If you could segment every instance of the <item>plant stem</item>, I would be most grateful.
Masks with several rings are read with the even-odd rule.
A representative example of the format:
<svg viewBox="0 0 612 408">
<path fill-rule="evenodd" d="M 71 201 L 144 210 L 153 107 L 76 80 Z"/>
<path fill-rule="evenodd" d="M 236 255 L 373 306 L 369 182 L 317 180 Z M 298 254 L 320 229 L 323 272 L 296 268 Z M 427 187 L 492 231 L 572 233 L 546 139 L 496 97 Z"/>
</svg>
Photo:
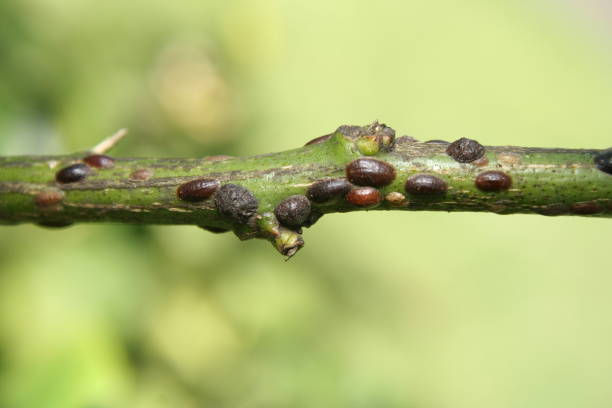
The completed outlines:
<svg viewBox="0 0 612 408">
<path fill-rule="evenodd" d="M 586 215 L 600 217 L 612 217 L 612 174 L 596 164 L 595 159 L 609 156 L 609 150 L 548 149 L 505 146 L 497 147 L 487 146 L 479 159 L 464 164 L 447 153 L 448 144 L 443 142 L 423 143 L 407 137 L 394 139 L 392 130 L 378 123 L 363 127 L 343 126 L 334 133 L 301 148 L 282 152 L 242 158 L 215 157 L 198 159 L 160 158 L 117 158 L 112 168 L 94 169 L 82 180 L 66 183 L 56 182 L 57 171 L 81 161 L 92 152 L 60 156 L 0 157 L 0 224 L 13 224 L 30 222 L 48 226 L 59 226 L 79 222 L 111 222 L 153 224 L 192 224 L 216 231 L 233 230 L 242 239 L 257 237 L 270 240 L 281 253 L 291 256 L 303 245 L 298 227 L 283 227 L 273 215 L 276 206 L 289 196 L 306 194 L 309 187 L 319 180 L 344 178 L 347 165 L 359 158 L 373 159 L 391 165 L 396 173 L 388 185 L 376 186 L 383 200 L 368 206 L 360 206 L 340 195 L 323 203 L 311 202 L 311 216 L 303 225 L 308 226 L 322 214 L 363 210 L 409 210 L 478 211 L 502 214 L 527 213 L 550 215 Z M 244 223 L 219 213 L 214 196 L 195 202 L 181 200 L 177 195 L 177 187 L 198 178 L 216 180 L 220 185 L 235 184 L 245 188 L 257 199 L 257 211 Z M 406 181 L 417 174 L 433 176 L 447 185 L 445 191 L 406 191 Z M 476 184 L 477 176 L 492 171 L 494 177 L 506 176 L 512 185 Z M 100 143 L 95 153 L 103 153 L 122 137 L 115 135 L 112 143 Z"/>
</svg>

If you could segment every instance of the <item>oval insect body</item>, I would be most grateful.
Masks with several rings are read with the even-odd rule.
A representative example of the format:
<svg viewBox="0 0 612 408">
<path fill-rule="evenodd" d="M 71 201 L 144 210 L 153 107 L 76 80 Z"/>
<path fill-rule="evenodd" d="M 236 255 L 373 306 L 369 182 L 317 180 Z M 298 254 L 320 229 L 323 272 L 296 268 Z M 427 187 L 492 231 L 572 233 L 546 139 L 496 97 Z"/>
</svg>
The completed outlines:
<svg viewBox="0 0 612 408">
<path fill-rule="evenodd" d="M 388 163 L 372 158 L 359 158 L 346 165 L 346 171 L 347 179 L 354 184 L 362 186 L 368 186 L 381 187 L 390 184 L 395 178 L 395 168 Z"/>
<path fill-rule="evenodd" d="M 310 202 L 306 196 L 300 195 L 294 195 L 288 197 L 277 205 L 274 212 L 279 222 L 284 225 L 290 228 L 299 228 L 307 222 L 311 211 L 311 207 Z"/>
<path fill-rule="evenodd" d="M 214 179 L 208 179 L 204 178 L 202 179 L 198 179 L 187 182 L 181 185 L 177 189 L 177 195 L 180 200 L 193 202 L 202 201 L 209 198 L 216 192 L 219 187 L 219 182 Z"/>
<path fill-rule="evenodd" d="M 346 195 L 353 186 L 346 179 L 342 178 L 340 179 L 333 179 L 323 180 L 316 182 L 310 186 L 307 192 L 307 197 L 315 203 L 324 203 L 334 198 Z"/>
<path fill-rule="evenodd" d="M 352 189 L 346 196 L 346 200 L 350 203 L 357 206 L 363 207 L 367 207 L 376 205 L 380 203 L 382 199 L 381 193 L 376 189 L 372 187 L 358 187 Z"/>
<path fill-rule="evenodd" d="M 479 174 L 476 178 L 475 183 L 477 188 L 483 191 L 492 192 L 501 191 L 506 190 L 510 188 L 512 184 L 512 178 L 507 174 L 503 172 L 499 171 L 488 171 Z"/>
<path fill-rule="evenodd" d="M 435 176 L 428 174 L 417 174 L 408 179 L 405 184 L 405 189 L 407 193 L 415 195 L 428 195 L 443 194 L 447 191 L 448 187 L 447 183 L 443 180 Z"/>
<path fill-rule="evenodd" d="M 77 163 L 66 167 L 57 172 L 56 177 L 56 181 L 63 183 L 71 183 L 80 181 L 84 179 L 89 175 L 91 171 L 90 167 L 85 164 L 81 163 Z"/>
</svg>

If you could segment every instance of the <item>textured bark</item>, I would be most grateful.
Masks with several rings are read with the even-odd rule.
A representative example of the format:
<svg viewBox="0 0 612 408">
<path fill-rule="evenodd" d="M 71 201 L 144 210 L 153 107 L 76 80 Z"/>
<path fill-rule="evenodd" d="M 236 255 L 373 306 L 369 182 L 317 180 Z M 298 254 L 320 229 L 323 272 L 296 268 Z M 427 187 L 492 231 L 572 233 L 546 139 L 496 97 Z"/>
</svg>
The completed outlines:
<svg viewBox="0 0 612 408">
<path fill-rule="evenodd" d="M 57 173 L 68 166 L 82 162 L 91 152 L 61 156 L 0 157 L 0 224 L 13 224 L 30 222 L 48 226 L 60 226 L 78 222 L 111 222 L 157 224 L 194 224 L 216 232 L 232 229 L 242 239 L 257 237 L 270 240 L 282 254 L 292 256 L 303 244 L 300 227 L 280 225 L 273 213 L 277 205 L 290 196 L 304 196 L 312 185 L 320 180 L 345 178 L 348 164 L 361 157 L 382 162 L 386 166 L 352 166 L 358 174 L 349 174 L 349 180 L 362 186 L 353 195 L 341 195 L 321 203 L 311 199 L 308 219 L 301 224 L 309 227 L 322 214 L 363 210 L 412 210 L 479 211 L 503 214 L 526 213 L 549 215 L 585 215 L 599 217 L 612 217 L 612 176 L 609 172 L 609 150 L 546 149 L 505 146 L 478 148 L 464 151 L 465 155 L 458 158 L 455 151 L 466 143 L 453 144 L 454 149 L 444 142 L 418 142 L 408 137 L 394 138 L 394 131 L 383 125 L 376 123 L 365 127 L 345 126 L 300 148 L 283 152 L 240 158 L 216 157 L 195 159 L 163 158 L 116 158 L 112 168 L 91 168 L 89 175 L 77 181 L 64 183 L 56 181 Z M 187 201 L 177 196 L 177 187 L 198 178 L 217 180 L 220 186 L 232 184 L 246 188 L 256 199 L 256 213 L 242 221 L 220 213 L 215 202 L 215 193 L 201 200 Z M 103 154 L 115 142 L 97 145 L 92 151 Z M 384 184 L 366 186 L 363 180 L 383 180 Z M 351 197 L 363 197 L 375 201 L 351 201 Z M 301 221 L 306 209 L 298 208 Z M 374 186 L 379 194 L 371 195 Z"/>
</svg>

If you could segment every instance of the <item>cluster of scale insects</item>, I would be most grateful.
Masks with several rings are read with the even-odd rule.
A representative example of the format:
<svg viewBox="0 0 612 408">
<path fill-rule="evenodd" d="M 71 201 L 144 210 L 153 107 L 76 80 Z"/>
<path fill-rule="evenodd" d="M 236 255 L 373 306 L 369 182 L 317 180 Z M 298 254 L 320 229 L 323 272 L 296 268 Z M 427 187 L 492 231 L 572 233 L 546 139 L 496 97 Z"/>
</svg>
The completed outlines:
<svg viewBox="0 0 612 408">
<path fill-rule="evenodd" d="M 290 195 L 275 206 L 274 213 L 276 219 L 285 227 L 298 231 L 304 226 L 311 226 L 321 215 L 313 206 L 325 204 L 333 200 L 342 199 L 352 206 L 366 208 L 378 205 L 384 198 L 393 203 L 403 202 L 405 198 L 404 193 L 392 192 L 383 197 L 379 189 L 393 183 L 396 178 L 395 168 L 387 162 L 369 157 L 360 157 L 347 164 L 345 168 L 345 177 L 319 180 L 311 184 L 303 195 Z M 229 218 L 235 223 L 246 224 L 257 213 L 258 200 L 247 188 L 234 184 L 221 185 L 218 180 L 209 178 L 200 178 L 181 184 L 177 190 L 178 199 L 188 202 L 198 202 L 214 197 L 215 206 L 220 214 Z M 431 174 L 417 174 L 407 179 L 404 186 L 405 193 L 414 196 L 444 195 L 448 188 L 447 182 Z M 483 159 L 485 148 L 474 140 L 463 138 L 453 143 L 432 140 L 431 143 L 448 143 L 447 154 L 462 163 L 469 163 Z M 508 190 L 513 183 L 510 176 L 500 171 L 489 171 L 478 174 L 474 184 L 481 190 L 490 192 Z M 386 126 L 380 136 L 373 136 L 375 143 L 392 146 L 394 136 Z M 322 143 L 328 140 L 331 136 L 327 135 L 311 140 L 307 145 Z"/>
<path fill-rule="evenodd" d="M 345 177 L 319 180 L 311 184 L 304 195 L 292 195 L 277 204 L 273 213 L 282 225 L 293 230 L 300 231 L 302 226 L 310 226 L 322 215 L 312 208 L 341 198 L 351 205 L 364 208 L 376 206 L 384 199 L 393 204 L 405 203 L 406 197 L 402 192 L 392 192 L 383 197 L 379 189 L 392 183 L 396 177 L 395 168 L 387 162 L 370 157 L 360 157 L 347 164 L 345 168 Z M 177 189 L 177 196 L 180 200 L 188 202 L 200 202 L 213 197 L 215 206 L 219 214 L 238 224 L 247 224 L 257 213 L 259 203 L 256 197 L 245 187 L 230 183 L 222 185 L 218 180 L 210 178 L 199 178 L 180 185 Z M 101 169 L 113 168 L 115 161 L 110 156 L 96 154 L 85 157 L 80 163 L 73 164 L 58 171 L 55 180 L 60 183 L 73 183 L 84 179 L 91 174 L 94 168 Z M 471 163 L 477 166 L 488 165 L 484 147 L 473 139 L 461 138 L 452 143 L 440 140 L 432 140 L 424 143 L 447 144 L 446 153 L 459 163 Z M 442 196 L 448 191 L 448 182 L 432 174 L 423 173 L 411 176 L 404 183 L 404 192 L 410 196 Z M 474 181 L 476 187 L 483 192 L 498 192 L 507 190 L 513 185 L 511 176 L 501 171 L 486 171 L 478 174 Z M 402 141 L 417 141 L 407 136 L 394 140 L 394 130 L 379 124 L 379 134 L 368 136 L 380 147 L 392 148 L 394 143 Z M 612 150 L 595 155 L 594 162 L 597 168 L 603 172 L 612 174 Z M 36 201 L 39 206 L 51 206 L 63 200 L 62 192 L 43 192 L 37 196 Z M 151 177 L 151 172 L 145 169 L 133 172 L 130 178 L 137 180 L 143 180 Z M 332 135 L 327 135 L 312 140 L 305 145 L 322 143 L 328 140 Z M 592 207 L 587 208 L 576 208 L 574 212 L 586 214 L 596 212 Z M 349 133 L 360 127 L 346 127 Z M 209 228 L 215 232 L 226 231 L 216 228 Z"/>
<path fill-rule="evenodd" d="M 94 168 L 99 169 L 108 169 L 113 167 L 115 163 L 114 159 L 108 156 L 100 154 L 92 154 L 82 159 L 82 162 L 70 165 L 61 169 L 57 172 L 55 177 L 57 182 L 63 184 L 77 182 L 83 180 L 92 173 Z M 64 197 L 64 192 L 51 190 L 38 193 L 35 198 L 35 203 L 40 207 L 44 209 L 52 209 L 62 201 Z M 64 226 L 64 224 L 55 225 L 55 223 L 51 222 L 47 226 Z M 47 225 L 44 221 L 41 225 Z"/>
</svg>

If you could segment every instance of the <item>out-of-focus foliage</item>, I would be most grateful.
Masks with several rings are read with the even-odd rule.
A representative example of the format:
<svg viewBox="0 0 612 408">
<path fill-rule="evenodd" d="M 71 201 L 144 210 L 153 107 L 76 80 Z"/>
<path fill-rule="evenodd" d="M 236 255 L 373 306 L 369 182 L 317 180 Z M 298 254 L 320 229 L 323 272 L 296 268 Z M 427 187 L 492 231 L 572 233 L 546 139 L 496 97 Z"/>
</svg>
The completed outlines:
<svg viewBox="0 0 612 408">
<path fill-rule="evenodd" d="M 374 212 L 328 216 L 306 233 L 307 247 L 287 264 L 265 242 L 240 242 L 230 234 L 212 235 L 194 227 L 148 227 L 81 225 L 56 232 L 27 226 L 0 228 L 0 406 L 7 407 L 471 407 L 600 407 L 612 405 L 612 344 L 609 220 L 511 215 Z M 84 149 L 120 127 L 129 127 L 132 135 L 115 151 L 117 155 L 200 156 L 211 154 L 253 154 L 293 148 L 342 124 L 364 124 L 377 119 L 420 139 L 471 137 L 487 144 L 605 148 L 610 146 L 612 99 L 610 40 L 604 24 L 582 12 L 595 1 L 567 2 L 492 0 L 392 1 L 153 1 L 1 0 L 0 5 L 0 154 L 53 153 Z"/>
</svg>

